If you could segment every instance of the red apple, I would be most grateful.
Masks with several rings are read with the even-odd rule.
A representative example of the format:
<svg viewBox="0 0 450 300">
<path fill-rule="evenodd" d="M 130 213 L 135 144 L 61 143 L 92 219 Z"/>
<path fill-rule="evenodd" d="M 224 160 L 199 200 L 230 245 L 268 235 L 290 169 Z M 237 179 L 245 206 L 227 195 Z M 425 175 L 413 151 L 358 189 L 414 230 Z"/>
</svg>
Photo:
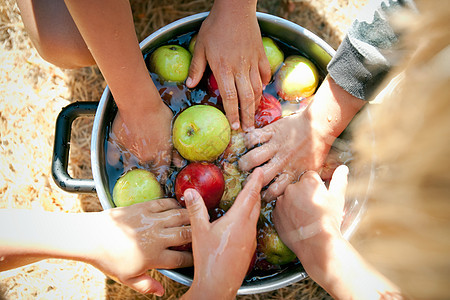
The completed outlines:
<svg viewBox="0 0 450 300">
<path fill-rule="evenodd" d="M 175 190 L 176 198 L 183 207 L 186 207 L 183 195 L 186 189 L 191 188 L 197 190 L 202 197 L 207 208 L 209 210 L 216 208 L 219 204 L 225 188 L 225 183 L 223 174 L 219 167 L 211 163 L 201 162 L 194 162 L 189 164 L 178 173 L 175 182 Z"/>
<path fill-rule="evenodd" d="M 221 101 L 221 98 L 219 90 L 218 84 L 213 73 L 211 71 L 209 75 L 207 78 L 207 86 L 208 92 L 211 96 L 216 97 Z"/>
<path fill-rule="evenodd" d="M 263 127 L 281 118 L 282 114 L 282 108 L 280 102 L 272 95 L 267 93 L 263 93 L 260 103 L 255 113 L 255 127 L 259 128 Z"/>
</svg>

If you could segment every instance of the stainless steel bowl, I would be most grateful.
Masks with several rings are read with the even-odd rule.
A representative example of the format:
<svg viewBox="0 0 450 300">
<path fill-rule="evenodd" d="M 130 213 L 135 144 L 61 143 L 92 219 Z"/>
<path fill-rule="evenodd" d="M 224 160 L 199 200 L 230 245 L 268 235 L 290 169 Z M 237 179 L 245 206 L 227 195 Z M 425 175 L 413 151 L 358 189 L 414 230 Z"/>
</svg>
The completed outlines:
<svg viewBox="0 0 450 300">
<path fill-rule="evenodd" d="M 115 115 L 115 105 L 110 90 L 106 87 L 99 102 L 81 102 L 70 105 L 62 111 L 56 125 L 54 156 L 52 169 L 55 181 L 62 188 L 70 192 L 97 192 L 101 204 L 104 209 L 109 209 L 115 207 L 109 189 L 108 177 L 106 171 L 105 143 L 108 135 L 109 126 Z M 296 24 L 289 21 L 269 14 L 257 13 L 257 17 L 262 33 L 280 40 L 298 49 L 314 61 L 322 74 L 326 75 L 326 67 L 335 52 L 328 44 L 311 32 Z M 91 164 L 93 175 L 93 180 L 87 179 L 73 179 L 67 173 L 67 166 L 70 137 L 70 127 L 73 119 L 83 115 L 91 115 L 95 113 L 95 117 L 92 131 L 91 150 Z M 302 280 L 308 276 L 302 266 L 298 264 L 287 268 L 273 275 L 243 283 L 237 294 L 253 294 L 266 292 L 278 289 Z M 176 21 L 156 31 L 140 43 L 140 48 L 144 54 L 158 46 L 163 44 L 179 35 L 199 30 L 203 20 L 207 17 L 208 13 L 200 13 Z M 358 223 L 364 207 L 364 199 L 348 199 L 346 205 L 347 212 L 342 229 L 346 238 L 350 237 Z M 193 278 L 193 271 L 191 267 L 187 269 L 167 270 L 158 270 L 164 275 L 184 285 L 190 285 Z"/>
</svg>

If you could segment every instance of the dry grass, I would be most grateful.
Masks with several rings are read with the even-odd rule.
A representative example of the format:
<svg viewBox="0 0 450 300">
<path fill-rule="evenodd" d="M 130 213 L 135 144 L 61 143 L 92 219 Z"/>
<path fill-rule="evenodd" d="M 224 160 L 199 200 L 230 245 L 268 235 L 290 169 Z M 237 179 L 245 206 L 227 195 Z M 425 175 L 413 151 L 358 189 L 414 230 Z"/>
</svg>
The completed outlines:
<svg viewBox="0 0 450 300">
<path fill-rule="evenodd" d="M 102 210 L 96 195 L 80 195 L 63 192 L 54 183 L 50 172 L 55 120 L 61 108 L 74 101 L 99 100 L 105 85 L 104 81 L 96 66 L 77 70 L 66 70 L 55 67 L 41 59 L 33 47 L 25 31 L 14 0 L 0 0 L 0 201 L 0 208 L 22 208 L 52 211 L 77 212 Z M 155 297 L 141 295 L 108 279 L 100 272 L 89 265 L 77 262 L 52 259 L 14 270 L 0 273 L 0 299 L 150 299 Z M 258 10 L 287 18 L 313 31 L 336 49 L 349 25 L 362 1 L 348 0 L 321 1 L 317 0 L 304 1 L 292 0 L 259 0 Z M 140 40 L 159 28 L 179 18 L 210 9 L 212 1 L 200 0 L 189 1 L 185 0 L 145 1 L 136 0 L 132 2 L 138 36 Z M 69 171 L 74 177 L 91 178 L 89 149 L 92 118 L 84 118 L 76 121 L 73 128 Z M 305 280 L 286 288 L 270 293 L 239 297 L 239 299 L 322 299 L 330 297 L 311 280 Z M 166 299 L 177 298 L 187 289 L 152 270 L 153 275 L 161 281 L 166 289 Z"/>
</svg>

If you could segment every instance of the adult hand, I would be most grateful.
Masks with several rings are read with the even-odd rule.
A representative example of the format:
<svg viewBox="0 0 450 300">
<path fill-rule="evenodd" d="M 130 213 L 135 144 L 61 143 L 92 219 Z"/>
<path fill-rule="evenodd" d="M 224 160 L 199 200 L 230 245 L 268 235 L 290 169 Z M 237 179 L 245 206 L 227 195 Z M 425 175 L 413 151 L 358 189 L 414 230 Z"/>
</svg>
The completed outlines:
<svg viewBox="0 0 450 300">
<path fill-rule="evenodd" d="M 291 183 L 297 181 L 301 174 L 307 170 L 314 170 L 318 171 L 322 166 L 331 146 L 332 142 L 328 140 L 312 127 L 304 111 L 300 113 L 290 116 L 281 119 L 260 129 L 256 129 L 246 134 L 246 146 L 249 150 L 258 144 L 263 144 L 253 149 L 239 159 L 239 166 L 241 170 L 248 171 L 267 162 L 262 168 L 264 175 L 263 185 L 268 185 L 275 177 L 275 181 L 262 193 L 262 199 L 269 201 L 274 199 L 283 193 L 287 186 Z"/>
<path fill-rule="evenodd" d="M 254 127 L 254 115 L 262 94 L 263 86 L 269 83 L 271 76 L 270 66 L 263 47 L 261 34 L 256 16 L 256 1 L 224 0 L 216 0 L 209 15 L 202 24 L 196 41 L 194 55 L 192 60 L 188 79 L 185 84 L 191 88 L 196 86 L 201 79 L 207 65 L 209 65 L 216 79 L 222 99 L 225 112 L 233 130 L 238 130 L 241 124 L 244 130 Z"/>
<path fill-rule="evenodd" d="M 268 184 L 275 178 L 274 182 L 261 194 L 264 200 L 269 201 L 281 195 L 289 184 L 296 181 L 303 172 L 308 170 L 319 171 L 322 167 L 331 147 L 335 140 L 347 126 L 354 116 L 366 102 L 351 95 L 334 83 L 331 77 L 327 77 L 321 85 L 310 104 L 301 112 L 281 119 L 260 129 L 254 130 L 246 134 L 246 147 L 250 149 L 254 146 L 261 143 L 262 145 L 250 151 L 240 159 L 239 166 L 245 172 L 266 162 L 268 163 L 261 167 L 264 173 L 264 185 Z"/>
<path fill-rule="evenodd" d="M 144 294 L 153 293 L 160 296 L 164 295 L 164 289 L 161 284 L 147 274 L 148 269 L 160 268 L 168 269 L 192 266 L 193 262 L 191 253 L 172 250 L 168 247 L 184 245 L 191 242 L 191 226 L 183 226 L 189 224 L 189 215 L 187 210 L 181 208 L 176 200 L 168 198 L 154 200 L 125 207 L 111 209 L 100 213 L 104 218 L 96 222 L 100 228 L 102 235 L 98 236 L 100 252 L 90 263 L 118 281 Z"/>
<path fill-rule="evenodd" d="M 276 206 L 273 212 L 273 218 L 275 227 L 277 231 L 284 243 L 297 254 L 303 254 L 302 243 L 306 240 L 312 238 L 322 232 L 330 233 L 335 236 L 341 236 L 340 231 L 340 227 L 342 222 L 347 184 L 348 166 L 342 165 L 336 169 L 334 173 L 328 189 L 320 178 L 319 174 L 313 171 L 309 171 L 302 175 L 300 181 L 287 187 L 284 194 L 277 199 Z"/>
<path fill-rule="evenodd" d="M 195 266 L 194 279 L 191 287 L 184 297 L 190 299 L 201 299 L 217 298 L 217 294 L 224 299 L 233 298 L 241 285 L 249 267 L 252 258 L 256 249 L 256 224 L 260 214 L 260 191 L 262 187 L 262 175 L 261 170 L 255 169 L 242 191 L 238 195 L 233 205 L 224 216 L 210 224 L 208 213 L 201 196 L 193 189 L 186 190 L 184 195 L 189 213 L 193 235 L 192 243 Z"/>
</svg>

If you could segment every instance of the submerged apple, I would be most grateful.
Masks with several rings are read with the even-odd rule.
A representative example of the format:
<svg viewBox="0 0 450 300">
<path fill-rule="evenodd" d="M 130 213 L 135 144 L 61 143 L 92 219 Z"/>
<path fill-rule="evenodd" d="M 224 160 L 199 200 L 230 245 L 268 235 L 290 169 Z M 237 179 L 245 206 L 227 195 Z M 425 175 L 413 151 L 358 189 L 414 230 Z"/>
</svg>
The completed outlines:
<svg viewBox="0 0 450 300">
<path fill-rule="evenodd" d="M 166 45 L 158 48 L 151 54 L 150 59 L 150 71 L 156 73 L 161 79 L 165 81 L 178 82 L 184 82 L 188 75 L 192 56 L 190 52 L 181 46 L 177 45 Z"/>
<path fill-rule="evenodd" d="M 264 37 L 263 36 L 262 41 L 264 47 L 265 53 L 268 59 L 271 69 L 272 76 L 276 72 L 284 60 L 284 54 L 282 50 L 277 45 L 274 40 L 268 37 Z"/>
<path fill-rule="evenodd" d="M 175 182 L 175 192 L 178 202 L 184 207 L 186 206 L 183 195 L 185 190 L 189 188 L 195 189 L 201 195 L 208 210 L 212 210 L 218 206 L 224 191 L 225 185 L 223 174 L 219 167 L 211 163 L 201 162 L 195 162 L 189 164 L 178 173 Z"/>
<path fill-rule="evenodd" d="M 246 174 L 240 171 L 237 165 L 237 162 L 231 163 L 224 161 L 222 164 L 223 169 L 223 173 L 225 184 L 225 188 L 219 206 L 223 209 L 227 211 L 233 204 L 237 196 L 242 189 L 243 188 L 243 184 L 246 178 Z"/>
<path fill-rule="evenodd" d="M 282 108 L 280 102 L 272 95 L 267 93 L 263 93 L 260 103 L 255 113 L 255 127 L 260 128 L 272 123 L 281 118 L 282 114 Z"/>
<path fill-rule="evenodd" d="M 270 264 L 279 265 L 283 265 L 292 262 L 296 259 L 295 253 L 290 250 L 281 240 L 273 225 L 267 223 L 259 229 L 258 242 L 260 249 L 264 254 L 266 259 Z"/>
<path fill-rule="evenodd" d="M 186 159 L 190 161 L 213 161 L 226 149 L 230 141 L 231 131 L 229 123 L 225 115 L 218 109 L 212 106 L 204 105 L 196 105 L 188 108 L 180 113 L 173 124 L 173 143 L 176 150 Z"/>
<path fill-rule="evenodd" d="M 218 84 L 213 73 L 211 72 L 210 72 L 207 78 L 207 89 L 210 95 L 216 97 L 220 97 L 220 94 Z"/>
<path fill-rule="evenodd" d="M 319 82 L 319 74 L 315 65 L 308 59 L 299 55 L 293 55 L 286 58 L 286 59 L 275 77 L 275 83 L 278 95 L 285 100 L 291 101 L 294 100 L 300 100 L 314 94 Z"/>
<path fill-rule="evenodd" d="M 193 55 L 194 55 L 194 51 L 197 37 L 198 34 L 194 34 L 196 35 L 193 35 L 190 41 L 188 48 L 189 52 Z"/>
<path fill-rule="evenodd" d="M 124 175 L 118 179 L 113 189 L 113 200 L 116 206 L 121 207 L 143 202 L 163 197 L 163 191 L 154 174 L 149 171 L 142 169 L 134 169 L 129 171 Z"/>
</svg>

